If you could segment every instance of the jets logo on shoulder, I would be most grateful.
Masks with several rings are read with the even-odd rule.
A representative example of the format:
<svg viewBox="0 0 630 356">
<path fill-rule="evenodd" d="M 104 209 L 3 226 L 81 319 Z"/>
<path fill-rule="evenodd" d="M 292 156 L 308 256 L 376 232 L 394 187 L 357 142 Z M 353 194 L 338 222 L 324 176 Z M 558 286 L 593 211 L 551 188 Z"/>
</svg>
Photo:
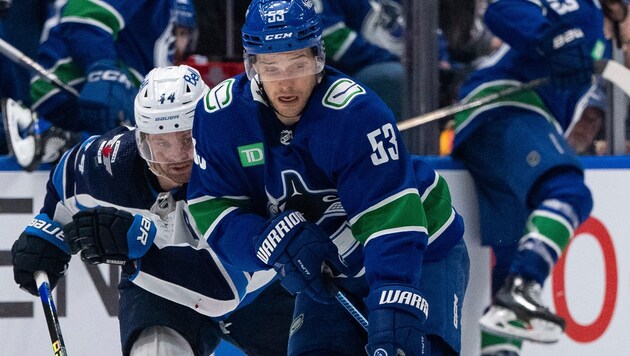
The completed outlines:
<svg viewBox="0 0 630 356">
<path fill-rule="evenodd" d="M 233 97 L 232 93 L 232 89 L 235 79 L 231 78 L 220 83 L 207 93 L 204 99 L 204 107 L 207 112 L 212 113 L 228 106 L 231 104 Z"/>
<path fill-rule="evenodd" d="M 342 78 L 334 82 L 330 87 L 322 100 L 323 106 L 333 109 L 339 110 L 345 108 L 357 96 L 366 93 L 365 89 L 353 81 L 347 78 Z"/>
<path fill-rule="evenodd" d="M 120 144 L 119 138 L 124 134 L 118 134 L 111 139 L 107 141 L 103 141 L 99 147 L 97 154 L 97 162 L 104 165 L 107 172 L 111 175 L 113 175 L 112 170 L 112 165 L 116 160 L 117 155 Z"/>
</svg>

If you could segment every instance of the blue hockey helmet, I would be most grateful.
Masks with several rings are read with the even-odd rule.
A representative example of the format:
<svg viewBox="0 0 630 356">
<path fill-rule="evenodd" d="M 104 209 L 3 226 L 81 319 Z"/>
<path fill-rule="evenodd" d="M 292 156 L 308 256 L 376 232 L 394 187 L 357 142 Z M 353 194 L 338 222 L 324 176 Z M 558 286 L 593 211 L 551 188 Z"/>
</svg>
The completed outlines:
<svg viewBox="0 0 630 356">
<path fill-rule="evenodd" d="M 316 60 L 315 73 L 304 73 L 313 74 L 321 72 L 324 66 L 325 58 L 323 43 L 321 38 L 322 32 L 322 25 L 319 15 L 315 12 L 312 0 L 253 0 L 246 13 L 245 23 L 242 28 L 242 40 L 244 51 L 245 67 L 249 78 L 252 79 L 256 73 L 253 65 L 257 54 L 269 54 L 293 51 L 308 48 L 314 48 Z"/>
</svg>

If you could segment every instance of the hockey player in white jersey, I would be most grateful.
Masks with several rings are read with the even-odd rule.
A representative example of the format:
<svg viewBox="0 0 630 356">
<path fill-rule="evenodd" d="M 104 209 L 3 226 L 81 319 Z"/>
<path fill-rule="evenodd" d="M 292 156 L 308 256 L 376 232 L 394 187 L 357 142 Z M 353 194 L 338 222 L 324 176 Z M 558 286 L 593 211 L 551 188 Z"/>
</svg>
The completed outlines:
<svg viewBox="0 0 630 356">
<path fill-rule="evenodd" d="M 222 337 L 251 355 L 285 355 L 294 299 L 275 283 L 259 294 L 275 277 L 273 270 L 255 274 L 246 273 L 222 264 L 202 238 L 198 238 L 196 226 L 189 224 L 185 195 L 193 160 L 191 129 L 196 103 L 208 90 L 197 71 L 187 65 L 153 69 L 143 82 L 135 101 L 136 130 L 120 127 L 100 136 L 94 136 L 65 154 L 51 175 L 44 206 L 33 221 L 65 228 L 65 238 L 50 235 L 40 224 L 30 224 L 13 245 L 12 259 L 16 284 L 37 296 L 33 272 L 39 270 L 47 271 L 53 288 L 64 274 L 72 253 L 80 253 L 83 260 L 91 264 L 108 263 L 124 266 L 120 285 L 119 315 L 122 350 L 123 355 L 209 355 Z M 236 308 L 252 301 L 257 296 L 252 304 L 234 312 Z"/>
</svg>

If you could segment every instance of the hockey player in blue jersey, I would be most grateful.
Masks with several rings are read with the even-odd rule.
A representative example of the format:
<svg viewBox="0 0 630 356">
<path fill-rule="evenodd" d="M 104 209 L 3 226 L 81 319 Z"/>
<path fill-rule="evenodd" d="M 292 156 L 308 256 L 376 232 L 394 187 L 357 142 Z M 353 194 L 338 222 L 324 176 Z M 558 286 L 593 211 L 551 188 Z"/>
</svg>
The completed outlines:
<svg viewBox="0 0 630 356">
<path fill-rule="evenodd" d="M 62 81 L 75 89 L 78 96 L 54 86 L 47 78 L 37 75 L 32 79 L 30 89 L 31 109 L 37 113 L 39 120 L 30 128 L 31 134 L 43 149 L 37 150 L 31 162 L 19 163 L 29 170 L 35 169 L 41 161 L 55 161 L 63 151 L 76 142 L 78 136 L 69 133 L 86 132 L 90 134 L 101 134 L 122 124 L 133 124 L 133 99 L 140 81 L 153 67 L 171 65 L 194 42 L 196 27 L 194 7 L 191 0 L 141 0 L 105 1 L 61 0 L 53 2 L 42 35 L 42 42 L 38 50 L 37 62 Z M 182 37 L 177 34 L 190 34 Z"/>
<path fill-rule="evenodd" d="M 401 60 L 405 46 L 404 36 L 405 30 L 405 24 L 400 1 L 396 0 L 362 0 L 356 1 L 320 0 L 313 0 L 316 11 L 320 14 L 323 26 L 323 38 L 326 48 L 327 59 L 330 65 L 352 76 L 376 92 L 393 111 L 397 119 L 402 118 L 402 99 L 404 87 L 405 70 Z"/>
<path fill-rule="evenodd" d="M 274 278 L 274 270 L 250 274 L 225 265 L 219 261 L 203 239 L 199 239 L 194 225 L 190 225 L 184 198 L 193 160 L 191 129 L 196 103 L 208 90 L 195 68 L 183 66 L 156 68 L 149 73 L 135 100 L 136 130 L 120 127 L 100 136 L 94 136 L 65 154 L 51 175 L 43 208 L 14 244 L 12 251 L 15 281 L 28 292 L 37 295 L 33 271 L 46 270 L 53 287 L 64 274 L 72 253 L 80 252 L 83 260 L 92 264 L 103 262 L 124 265 L 120 283 L 119 318 L 123 355 L 209 355 L 222 337 L 249 354 L 273 356 L 286 353 L 293 299 L 277 282 L 258 295 Z M 248 304 L 256 296 L 255 301 L 223 319 L 240 305 Z M 66 234 L 52 236 L 63 226 Z"/>
<path fill-rule="evenodd" d="M 492 247 L 496 259 L 492 279 L 493 302 L 480 320 L 482 331 L 482 355 L 517 355 L 524 340 L 546 343 L 557 342 L 565 327 L 565 321 L 545 306 L 540 298 L 542 286 L 578 226 L 589 217 L 593 204 L 591 193 L 584 181 L 582 166 L 564 136 L 578 120 L 597 84 L 593 79 L 594 61 L 606 55 L 606 41 L 602 32 L 604 20 L 599 2 L 590 0 L 546 0 L 535 2 L 524 0 L 498 0 L 490 3 L 485 14 L 485 21 L 490 30 L 506 43 L 474 72 L 463 86 L 460 94 L 463 100 L 472 100 L 508 87 L 517 86 L 537 78 L 548 77 L 550 83 L 497 100 L 489 104 L 456 115 L 454 156 L 462 161 L 474 179 L 479 199 L 482 243 Z"/>
<path fill-rule="evenodd" d="M 462 306 L 468 275 L 468 256 L 463 239 L 463 220 L 453 208 L 447 183 L 418 158 L 411 158 L 403 144 L 391 111 L 372 91 L 359 85 L 351 78 L 324 64 L 325 56 L 321 38 L 322 24 L 311 0 L 254 0 L 249 6 L 242 32 L 246 73 L 227 80 L 214 87 L 197 106 L 193 128 L 195 161 L 188 190 L 189 208 L 197 227 L 224 263 L 246 271 L 277 270 L 283 286 L 297 296 L 289 344 L 289 355 L 361 355 L 367 349 L 370 355 L 449 355 L 460 351 Z M 330 294 L 329 283 L 337 284 L 368 318 L 369 328 L 367 334 Z"/>
</svg>

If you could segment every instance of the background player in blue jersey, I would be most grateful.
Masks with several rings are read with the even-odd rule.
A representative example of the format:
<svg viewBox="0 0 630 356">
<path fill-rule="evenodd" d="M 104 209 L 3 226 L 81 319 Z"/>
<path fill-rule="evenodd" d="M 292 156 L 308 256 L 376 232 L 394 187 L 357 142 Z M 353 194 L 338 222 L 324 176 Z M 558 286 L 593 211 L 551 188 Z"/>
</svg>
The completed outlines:
<svg viewBox="0 0 630 356">
<path fill-rule="evenodd" d="M 462 161 L 474 178 L 479 198 L 482 242 L 491 246 L 496 258 L 492 282 L 493 302 L 481 319 L 483 354 L 517 355 L 523 339 L 545 343 L 557 342 L 565 327 L 565 321 L 542 304 L 540 297 L 542 285 L 569 242 L 575 230 L 589 215 L 593 204 L 591 194 L 584 182 L 582 166 L 563 136 L 579 119 L 597 85 L 593 79 L 594 61 L 606 56 L 607 44 L 602 31 L 604 21 L 599 2 L 588 0 L 544 0 L 540 2 L 521 0 L 498 0 L 490 3 L 485 14 L 485 21 L 490 30 L 507 43 L 473 73 L 461 89 L 461 97 L 470 100 L 541 77 L 550 77 L 549 83 L 496 101 L 490 104 L 458 114 L 456 120 L 454 156 Z"/>
<path fill-rule="evenodd" d="M 394 355 L 451 354 L 459 352 L 461 345 L 461 309 L 468 277 L 468 256 L 463 239 L 463 220 L 453 208 L 447 183 L 418 158 L 411 158 L 402 142 L 391 110 L 371 91 L 332 68 L 324 66 L 325 56 L 321 38 L 322 24 L 311 0 L 255 0 L 250 4 L 242 31 L 246 73 L 227 80 L 214 87 L 197 106 L 193 128 L 195 161 L 188 190 L 189 209 L 200 231 L 225 264 L 247 271 L 276 269 L 285 289 L 297 294 L 288 355 L 357 355 L 365 353 L 366 343 L 369 355 Z M 332 279 L 361 310 L 368 314 L 369 330 L 366 334 L 326 289 Z"/>
<path fill-rule="evenodd" d="M 175 60 L 194 44 L 196 25 L 194 7 L 191 0 L 141 0 L 105 1 L 61 0 L 51 4 L 49 15 L 44 27 L 36 61 L 42 66 L 78 92 L 78 97 L 53 85 L 47 78 L 37 75 L 32 79 L 30 89 L 31 109 L 37 112 L 39 119 L 29 130 L 43 148 L 34 155 L 32 163 L 23 165 L 29 170 L 37 167 L 40 160 L 51 162 L 59 158 L 59 153 L 76 143 L 77 135 L 70 135 L 69 132 L 86 132 L 90 134 L 101 134 L 122 124 L 133 124 L 133 102 L 140 80 L 154 67 L 175 64 Z"/>
<path fill-rule="evenodd" d="M 394 0 L 384 0 L 372 1 L 364 0 L 354 1 L 314 0 L 315 10 L 321 15 L 327 59 L 329 63 L 339 70 L 352 76 L 376 92 L 393 111 L 397 119 L 402 118 L 402 101 L 404 86 L 405 69 L 401 61 L 405 45 L 404 37 L 405 31 L 405 23 L 400 1 Z"/>
<path fill-rule="evenodd" d="M 198 238 L 196 228 L 188 223 L 188 213 L 184 199 L 193 159 L 191 129 L 196 103 L 208 90 L 197 71 L 189 66 L 154 68 L 142 84 L 135 102 L 136 130 L 120 127 L 100 136 L 94 136 L 65 154 L 51 175 L 43 208 L 14 244 L 12 250 L 15 281 L 28 292 L 37 295 L 33 271 L 46 270 L 53 287 L 64 274 L 71 254 L 81 251 L 81 259 L 92 264 L 105 262 L 124 266 L 120 284 L 119 317 L 123 355 L 209 355 L 222 337 L 252 355 L 285 355 L 294 300 L 277 282 L 258 295 L 274 278 L 274 271 L 251 274 L 223 265 L 202 238 Z M 250 303 L 256 297 L 255 301 L 223 320 L 240 305 Z M 60 234 L 62 225 L 66 235 Z"/>
</svg>

